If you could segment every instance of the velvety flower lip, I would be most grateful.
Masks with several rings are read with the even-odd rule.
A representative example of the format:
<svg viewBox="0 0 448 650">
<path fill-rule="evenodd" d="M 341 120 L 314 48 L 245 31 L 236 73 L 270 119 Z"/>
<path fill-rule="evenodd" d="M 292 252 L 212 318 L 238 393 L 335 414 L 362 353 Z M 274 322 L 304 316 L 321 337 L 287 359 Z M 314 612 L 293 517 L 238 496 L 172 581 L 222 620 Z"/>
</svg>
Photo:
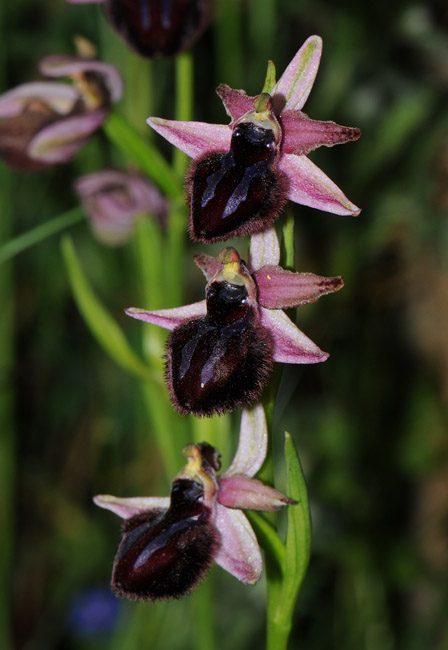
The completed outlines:
<svg viewBox="0 0 448 650">
<path fill-rule="evenodd" d="M 21 171 L 29 171 L 38 170 L 70 160 L 89 138 L 101 125 L 107 116 L 111 102 L 117 101 L 121 97 L 123 90 L 121 77 L 114 66 L 80 56 L 55 55 L 42 59 L 39 64 L 40 71 L 46 76 L 51 77 L 67 76 L 73 80 L 73 87 L 56 81 L 27 83 L 9 91 L 0 96 L 0 157 L 10 166 Z"/>
<path fill-rule="evenodd" d="M 199 501 L 207 508 L 209 523 L 217 530 L 219 542 L 213 561 L 245 584 L 253 584 L 259 580 L 262 570 L 262 559 L 257 539 L 246 517 L 241 510 L 245 509 L 272 512 L 280 509 L 295 502 L 253 477 L 263 464 L 267 449 L 267 429 L 263 407 L 259 404 L 252 409 L 242 411 L 240 434 L 237 452 L 229 468 L 220 475 L 215 474 L 220 469 L 219 453 L 206 443 L 188 445 L 182 451 L 188 462 L 173 481 L 173 486 L 179 479 L 195 481 L 202 485 L 203 495 Z M 99 506 L 109 510 L 126 520 L 130 518 L 152 512 L 161 513 L 167 512 L 170 506 L 170 498 L 156 497 L 120 498 L 108 495 L 99 495 L 94 498 L 94 502 Z"/>
<path fill-rule="evenodd" d="M 101 242 L 112 246 L 121 244 L 128 240 L 132 232 L 135 222 L 139 215 L 149 214 L 157 218 L 161 225 L 165 225 L 167 204 L 165 199 L 153 185 L 137 172 L 114 169 L 104 169 L 81 177 L 77 179 L 74 186 L 86 212 L 93 230 L 95 234 Z"/>
<path fill-rule="evenodd" d="M 318 69 L 322 48 L 322 39 L 311 35 L 299 50 L 270 92 L 271 103 L 262 102 L 263 94 L 252 98 L 242 90 L 234 90 L 223 84 L 218 87 L 217 91 L 231 120 L 230 125 L 225 125 L 167 120 L 157 117 L 150 117 L 147 121 L 149 125 L 172 144 L 192 158 L 194 162 L 210 153 L 229 151 L 236 126 L 243 121 L 255 122 L 260 125 L 264 120 L 277 125 L 279 145 L 273 167 L 277 170 L 281 177 L 286 177 L 288 186 L 286 198 L 300 204 L 341 215 L 357 215 L 361 211 L 341 191 L 306 155 L 321 145 L 330 146 L 358 139 L 360 135 L 360 129 L 337 125 L 333 122 L 323 122 L 310 119 L 302 110 L 310 92 Z M 252 232 L 240 231 L 236 234 L 252 234 Z M 209 238 L 213 241 L 219 238 Z"/>
<path fill-rule="evenodd" d="M 282 309 L 317 301 L 320 296 L 339 290 L 343 285 L 342 277 L 325 278 L 309 273 L 295 273 L 285 270 L 278 266 L 280 255 L 279 243 L 274 227 L 251 238 L 248 267 L 256 287 L 257 301 L 260 317 L 260 324 L 268 330 L 273 340 L 273 361 L 298 364 L 307 363 L 315 363 L 325 361 L 329 355 L 321 350 L 292 322 Z M 149 311 L 137 308 L 130 308 L 125 311 L 131 317 L 172 330 L 186 322 L 206 315 L 206 300 L 176 308 Z M 195 256 L 195 261 L 204 273 L 209 282 L 224 268 L 221 260 L 204 254 Z"/>
</svg>

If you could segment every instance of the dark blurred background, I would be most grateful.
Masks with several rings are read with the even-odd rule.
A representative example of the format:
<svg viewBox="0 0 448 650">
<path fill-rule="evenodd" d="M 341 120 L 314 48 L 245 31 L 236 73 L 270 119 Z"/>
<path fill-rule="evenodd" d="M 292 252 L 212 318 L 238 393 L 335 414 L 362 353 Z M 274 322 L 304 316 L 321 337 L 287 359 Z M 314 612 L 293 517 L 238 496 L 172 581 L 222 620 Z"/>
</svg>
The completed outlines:
<svg viewBox="0 0 448 650">
<path fill-rule="evenodd" d="M 448 167 L 448 5 L 443 0 L 362 3 L 345 0 L 215 0 L 215 21 L 195 46 L 195 119 L 213 122 L 227 121 L 213 88 L 222 81 L 255 95 L 262 89 L 267 59 L 274 59 L 279 74 L 310 33 L 323 36 L 324 52 L 317 80 L 304 110 L 312 117 L 362 127 L 361 141 L 312 153 L 311 157 L 363 211 L 358 218 L 336 216 L 295 205 L 296 269 L 324 275 L 343 275 L 344 290 L 298 311 L 298 325 L 332 357 L 323 365 L 285 368 L 272 431 L 281 458 L 282 430 L 291 431 L 303 461 L 311 501 L 314 535 L 312 560 L 298 604 L 290 647 L 306 650 L 446 650 L 448 646 Z M 125 495 L 166 493 L 168 486 L 153 438 L 148 437 L 135 380 L 114 364 L 92 338 L 72 298 L 56 236 L 0 266 L 0 415 L 1 591 L 0 646 L 6 650 L 103 650 L 186 649 L 197 647 L 188 601 L 159 605 L 138 605 L 115 600 L 107 584 L 119 535 L 117 518 L 95 509 L 90 498 L 101 491 Z M 125 48 L 106 24 L 98 5 L 70 5 L 63 0 L 19 0 L 1 5 L 0 91 L 37 78 L 36 61 L 47 54 L 72 52 L 72 35 L 80 33 L 100 45 L 100 54 L 120 66 Z M 69 164 L 36 174 L 19 174 L 0 167 L 0 237 L 3 242 L 75 206 L 74 177 L 113 162 L 115 153 L 101 132 Z M 131 244 L 111 250 L 98 243 L 83 222 L 71 229 L 85 272 L 98 294 L 132 339 L 137 330 L 122 314 L 123 308 L 137 302 Z M 249 650 L 263 645 L 264 584 L 247 589 L 216 567 L 211 576 L 220 649 Z M 173 60 L 153 62 L 149 113 L 173 118 Z M 200 297 L 204 282 L 188 260 L 187 301 Z M 159 138 L 152 140 L 170 157 L 171 151 Z"/>
</svg>

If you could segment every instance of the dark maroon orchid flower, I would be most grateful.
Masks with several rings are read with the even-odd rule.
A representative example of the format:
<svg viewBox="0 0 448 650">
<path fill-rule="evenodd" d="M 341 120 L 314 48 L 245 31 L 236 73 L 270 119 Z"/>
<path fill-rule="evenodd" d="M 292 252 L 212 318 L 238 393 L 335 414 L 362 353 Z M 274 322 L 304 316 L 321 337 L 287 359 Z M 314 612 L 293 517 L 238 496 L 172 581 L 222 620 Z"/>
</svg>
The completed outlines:
<svg viewBox="0 0 448 650">
<path fill-rule="evenodd" d="M 330 146 L 359 139 L 360 129 L 310 119 L 302 110 L 313 85 L 321 56 L 322 42 L 319 36 L 311 36 L 300 49 L 276 84 L 273 63 L 269 68 L 264 92 L 255 97 L 250 97 L 242 90 L 234 90 L 223 84 L 218 87 L 217 91 L 231 120 L 229 125 L 174 121 L 151 116 L 147 121 L 149 125 L 170 142 L 193 159 L 187 178 L 190 207 L 190 235 L 195 240 L 207 242 L 223 241 L 232 237 L 257 233 L 272 225 L 287 199 L 311 207 L 343 215 L 357 215 L 360 211 L 341 191 L 306 155 L 321 145 Z"/>
<path fill-rule="evenodd" d="M 111 24 L 130 47 L 143 57 L 150 58 L 158 56 L 170 56 L 178 54 L 192 45 L 201 34 L 207 25 L 210 11 L 210 0 L 68 0 L 68 2 L 81 4 L 102 2 L 107 17 Z"/>
<path fill-rule="evenodd" d="M 150 311 L 132 308 L 125 311 L 129 316 L 173 330 L 167 342 L 166 378 L 174 407 L 183 414 L 210 415 L 252 404 L 258 400 L 270 373 L 274 361 L 286 363 L 315 363 L 325 361 L 328 356 L 297 328 L 282 309 L 316 301 L 320 296 L 340 289 L 343 285 L 341 277 L 325 278 L 308 273 L 293 273 L 279 267 L 279 243 L 273 228 L 251 238 L 250 258 L 248 266 L 243 262 L 234 248 L 225 248 L 217 258 L 202 254 L 196 256 L 195 261 L 207 277 L 206 300 L 179 308 Z"/>
<path fill-rule="evenodd" d="M 117 595 L 132 599 L 153 600 L 181 597 L 190 593 L 198 585 L 214 562 L 247 585 L 259 581 L 262 569 L 262 557 L 256 537 L 242 509 L 273 512 L 295 502 L 253 477 L 263 464 L 267 449 L 267 428 L 263 408 L 259 403 L 253 410 L 243 410 L 238 449 L 231 466 L 219 476 L 220 462 L 219 452 L 206 443 L 187 445 L 182 452 L 188 463 L 172 481 L 170 497 L 145 497 L 119 498 L 108 495 L 95 496 L 94 500 L 97 505 L 110 510 L 124 519 L 121 541 L 115 558 L 112 579 L 112 588 Z"/>
</svg>

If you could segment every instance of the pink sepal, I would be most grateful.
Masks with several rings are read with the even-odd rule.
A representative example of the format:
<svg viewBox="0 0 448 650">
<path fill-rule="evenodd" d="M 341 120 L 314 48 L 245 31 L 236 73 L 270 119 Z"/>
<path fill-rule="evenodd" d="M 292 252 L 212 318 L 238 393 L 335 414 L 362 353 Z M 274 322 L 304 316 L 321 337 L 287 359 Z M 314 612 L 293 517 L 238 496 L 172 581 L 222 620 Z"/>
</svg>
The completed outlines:
<svg viewBox="0 0 448 650">
<path fill-rule="evenodd" d="M 231 465 L 222 475 L 222 478 L 228 477 L 234 474 L 244 474 L 250 477 L 255 475 L 261 467 L 264 461 L 267 450 L 268 436 L 266 420 L 264 410 L 260 402 L 251 408 L 244 408 L 242 412 L 238 448 Z"/>
<path fill-rule="evenodd" d="M 320 296 L 342 289 L 343 281 L 340 276 L 327 278 L 310 273 L 295 273 L 284 269 L 278 266 L 264 266 L 253 274 L 258 290 L 258 300 L 260 305 L 269 309 L 285 309 L 317 301 Z"/>
<path fill-rule="evenodd" d="M 252 272 L 256 271 L 266 265 L 278 265 L 280 258 L 280 247 L 276 231 L 274 227 L 268 229 L 256 234 L 251 237 L 249 255 L 249 267 Z"/>
<path fill-rule="evenodd" d="M 172 330 L 186 321 L 202 317 L 206 315 L 206 302 L 205 300 L 177 308 L 150 311 L 137 308 L 129 308 L 124 311 L 129 316 L 142 321 L 154 324 L 169 330 Z"/>
<path fill-rule="evenodd" d="M 300 110 L 304 105 L 311 91 L 318 70 L 322 49 L 322 39 L 318 36 L 311 36 L 305 42 L 296 54 L 280 78 L 272 91 L 274 107 L 276 114 L 283 110 L 293 109 Z"/>
<path fill-rule="evenodd" d="M 245 584 L 254 584 L 259 580 L 262 570 L 262 558 L 256 537 L 245 515 L 239 510 L 229 510 L 218 503 L 216 509 L 216 518 L 215 523 L 221 535 L 221 544 L 215 562 L 228 572 Z"/>
<path fill-rule="evenodd" d="M 111 511 L 122 518 L 126 519 L 142 512 L 156 510 L 167 510 L 170 504 L 170 497 L 141 497 L 121 498 L 110 495 L 98 495 L 93 498 L 94 503 L 98 506 Z"/>
<path fill-rule="evenodd" d="M 283 154 L 279 160 L 279 168 L 288 176 L 289 182 L 288 198 L 297 203 L 336 214 L 357 216 L 361 210 L 351 202 L 347 198 L 333 181 L 328 178 L 310 159 L 303 155 L 299 156 L 292 154 Z"/>
<path fill-rule="evenodd" d="M 219 258 L 200 253 L 194 256 L 194 260 L 195 264 L 199 267 L 208 281 L 216 275 L 216 273 L 222 269 L 223 265 L 220 263 Z"/>
<path fill-rule="evenodd" d="M 28 155 L 35 160 L 43 161 L 47 163 L 62 163 L 68 161 L 83 145 L 88 137 L 101 126 L 107 115 L 108 109 L 97 109 L 97 110 L 65 118 L 51 124 L 39 131 L 29 144 L 27 150 Z"/>
<path fill-rule="evenodd" d="M 245 509 L 269 512 L 273 512 L 295 502 L 280 493 L 280 492 L 256 479 L 247 476 L 242 474 L 233 474 L 235 475 L 221 478 L 218 500 L 221 505 L 231 508 Z"/>
<path fill-rule="evenodd" d="M 26 83 L 6 92 L 0 96 L 0 118 L 5 118 L 12 117 L 21 113 L 27 103 L 36 98 L 48 105 L 55 111 L 61 115 L 65 115 L 71 112 L 75 103 L 79 98 L 79 93 L 74 87 L 67 84 L 51 81 L 49 82 L 32 82 Z"/>
<path fill-rule="evenodd" d="M 168 120 L 156 117 L 151 117 L 147 119 L 147 124 L 168 141 L 182 151 L 191 158 L 196 158 L 208 152 L 223 151 L 228 151 L 230 146 L 232 131 L 227 125 L 220 125 L 197 122 L 187 122 Z"/>
<path fill-rule="evenodd" d="M 329 355 L 318 348 L 289 318 L 282 310 L 270 310 L 260 307 L 261 324 L 269 330 L 274 342 L 274 352 L 273 357 L 276 362 L 299 364 L 317 363 L 325 361 Z"/>
<path fill-rule="evenodd" d="M 254 110 L 254 97 L 250 97 L 244 90 L 231 89 L 227 84 L 221 84 L 217 87 L 216 91 L 223 103 L 227 113 L 232 118 L 232 122 L 236 121 L 245 114 Z"/>
<path fill-rule="evenodd" d="M 123 93 L 123 80 L 116 67 L 110 64 L 80 57 L 68 55 L 51 55 L 40 60 L 39 67 L 40 72 L 46 76 L 51 77 L 71 76 L 81 72 L 90 72 L 99 74 L 103 79 L 109 91 L 111 100 L 115 102 L 119 100 Z"/>
<path fill-rule="evenodd" d="M 361 132 L 359 128 L 347 127 L 339 125 L 331 121 L 319 121 L 310 119 L 307 115 L 301 112 L 289 110 L 281 113 L 280 120 L 284 136 L 282 144 L 282 151 L 286 154 L 294 154 L 299 155 L 306 154 L 321 146 L 333 146 L 337 144 L 341 144 L 359 139 Z"/>
</svg>

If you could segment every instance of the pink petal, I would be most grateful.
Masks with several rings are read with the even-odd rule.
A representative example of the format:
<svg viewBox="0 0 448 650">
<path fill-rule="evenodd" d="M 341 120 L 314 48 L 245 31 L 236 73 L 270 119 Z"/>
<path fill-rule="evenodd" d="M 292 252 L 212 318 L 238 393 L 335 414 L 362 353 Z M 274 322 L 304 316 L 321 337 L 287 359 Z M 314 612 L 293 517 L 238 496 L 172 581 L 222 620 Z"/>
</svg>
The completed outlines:
<svg viewBox="0 0 448 650">
<path fill-rule="evenodd" d="M 232 119 L 232 121 L 236 121 L 246 113 L 254 110 L 254 98 L 248 96 L 244 90 L 236 90 L 231 88 L 225 84 L 220 84 L 216 90 L 224 105 L 227 113 Z"/>
<path fill-rule="evenodd" d="M 172 330 L 187 321 L 205 316 L 206 314 L 206 300 L 177 308 L 149 311 L 137 308 L 130 308 L 125 310 L 127 315 L 139 320 L 149 323 L 155 324 L 168 330 Z"/>
<path fill-rule="evenodd" d="M 274 98 L 274 104 L 276 111 L 278 104 L 286 103 L 282 106 L 283 110 L 291 109 L 300 110 L 304 105 L 311 91 L 318 70 L 322 49 L 322 39 L 318 36 L 311 36 L 307 40 L 296 54 L 278 81 L 271 94 Z"/>
<path fill-rule="evenodd" d="M 249 409 L 245 408 L 242 412 L 238 448 L 234 458 L 230 466 L 222 475 L 223 478 L 228 477 L 236 473 L 244 474 L 250 477 L 256 474 L 263 464 L 267 450 L 268 435 L 265 414 L 261 403 L 257 403 L 253 408 Z"/>
<path fill-rule="evenodd" d="M 252 272 L 257 270 L 266 265 L 278 265 L 280 258 L 280 247 L 276 231 L 274 227 L 268 229 L 252 236 L 250 241 L 249 260 L 249 267 Z"/>
<path fill-rule="evenodd" d="M 113 102 L 118 101 L 121 97 L 123 93 L 123 80 L 116 67 L 106 63 L 69 55 L 54 55 L 43 58 L 39 63 L 39 70 L 46 76 L 53 77 L 70 76 L 77 73 L 84 72 L 91 72 L 98 73 L 103 79 L 108 89 Z"/>
<path fill-rule="evenodd" d="M 222 477 L 219 481 L 220 486 L 218 500 L 221 505 L 232 508 L 245 509 L 269 512 L 274 512 L 295 502 L 282 494 L 278 491 L 256 479 L 254 479 L 242 474 L 235 474 L 227 477 Z"/>
<path fill-rule="evenodd" d="M 332 146 L 336 144 L 340 144 L 359 139 L 361 133 L 359 128 L 347 127 L 339 125 L 331 121 L 318 121 L 310 119 L 307 115 L 301 112 L 289 110 L 282 112 L 280 118 L 283 134 L 282 151 L 285 153 L 293 153 L 297 155 L 306 154 L 320 146 Z"/>
<path fill-rule="evenodd" d="M 98 495 L 93 498 L 94 503 L 98 506 L 111 511 L 117 515 L 125 519 L 129 518 L 137 514 L 150 510 L 167 510 L 170 504 L 170 497 L 143 497 L 121 498 L 109 495 Z"/>
<path fill-rule="evenodd" d="M 246 584 L 254 584 L 260 579 L 262 568 L 262 559 L 256 536 L 245 515 L 239 510 L 230 510 L 217 503 L 216 518 L 215 523 L 221 535 L 221 546 L 215 561 L 219 565 L 225 570 Z"/>
<path fill-rule="evenodd" d="M 221 270 L 223 266 L 217 257 L 210 256 L 206 254 L 201 253 L 194 256 L 194 260 L 195 264 L 199 267 L 205 276 L 208 281 L 215 276 L 217 272 Z"/>
<path fill-rule="evenodd" d="M 196 122 L 187 122 L 168 120 L 155 117 L 151 117 L 146 121 L 153 129 L 168 141 L 193 159 L 211 151 L 229 151 L 232 132 L 228 126 Z"/>
<path fill-rule="evenodd" d="M 62 119 L 43 128 L 31 141 L 28 146 L 28 154 L 31 158 L 49 163 L 62 163 L 70 160 L 92 134 L 96 130 L 101 126 L 107 115 L 107 109 L 98 109 L 98 110 Z"/>
<path fill-rule="evenodd" d="M 32 82 L 21 85 L 6 92 L 0 96 L 0 118 L 12 117 L 21 113 L 25 105 L 32 99 L 37 98 L 49 105 L 54 110 L 62 115 L 69 113 L 72 110 L 75 103 L 79 98 L 79 93 L 74 87 L 64 83 L 54 82 Z"/>
<path fill-rule="evenodd" d="M 350 202 L 334 182 L 329 179 L 320 169 L 305 156 L 298 156 L 291 154 L 285 154 L 280 157 L 279 167 L 288 177 L 290 183 L 289 188 L 288 198 L 297 203 L 336 214 L 357 216 L 360 212 L 360 208 Z"/>
<path fill-rule="evenodd" d="M 321 296 L 339 290 L 344 285 L 341 276 L 327 278 L 310 273 L 294 273 L 277 266 L 265 266 L 253 274 L 258 290 L 258 300 L 260 305 L 269 309 L 283 309 L 297 306 L 311 302 L 315 302 Z"/>
<path fill-rule="evenodd" d="M 262 307 L 260 308 L 261 324 L 268 329 L 274 341 L 274 361 L 285 363 L 304 364 L 321 362 L 326 360 L 329 355 L 318 348 L 289 318 L 282 310 L 268 310 Z"/>
</svg>

